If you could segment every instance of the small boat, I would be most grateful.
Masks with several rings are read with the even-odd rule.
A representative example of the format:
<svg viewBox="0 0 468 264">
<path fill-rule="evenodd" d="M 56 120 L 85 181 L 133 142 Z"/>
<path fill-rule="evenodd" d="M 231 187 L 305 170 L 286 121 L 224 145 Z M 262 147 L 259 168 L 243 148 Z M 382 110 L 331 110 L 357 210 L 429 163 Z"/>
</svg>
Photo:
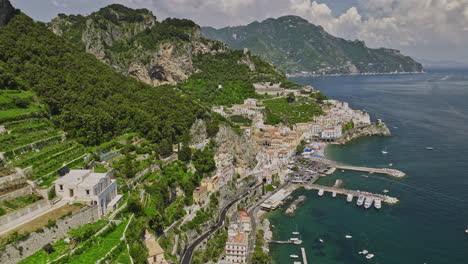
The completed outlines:
<svg viewBox="0 0 468 264">
<path fill-rule="evenodd" d="M 385 155 L 388 154 L 387 147 L 386 147 L 380 152 Z"/>
<path fill-rule="evenodd" d="M 293 235 L 299 235 L 299 232 L 292 232 Z"/>
<path fill-rule="evenodd" d="M 323 243 L 325 241 L 323 239 L 319 238 L 319 242 Z"/>
<path fill-rule="evenodd" d="M 333 192 L 332 195 L 332 197 L 336 197 L 336 192 Z"/>
<path fill-rule="evenodd" d="M 357 205 L 360 206 L 362 206 L 364 202 L 365 198 L 364 196 L 360 195 L 357 201 Z"/>
<path fill-rule="evenodd" d="M 291 254 L 290 257 L 295 259 L 299 258 L 299 256 L 294 254 Z"/>
<path fill-rule="evenodd" d="M 297 241 L 300 239 L 296 238 L 290 238 L 290 241 L 294 241 L 292 242 Z"/>
<path fill-rule="evenodd" d="M 344 170 L 341 170 L 341 172 L 344 172 Z"/>
<path fill-rule="evenodd" d="M 360 176 L 368 178 L 370 176 L 368 175 L 364 175 L 364 174 Z"/>
<path fill-rule="evenodd" d="M 295 243 L 293 244 L 299 245 L 303 243 L 303 241 L 301 240 L 297 240 L 292 242 Z"/>
<path fill-rule="evenodd" d="M 362 253 L 363 254 L 367 254 L 370 253 L 366 250 L 363 250 Z"/>
<path fill-rule="evenodd" d="M 318 192 L 319 197 L 320 196 L 323 196 L 324 192 L 323 188 L 322 190 L 321 188 Z"/>
<path fill-rule="evenodd" d="M 300 264 L 302 263 L 298 261 L 294 261 L 293 264 Z"/>
<path fill-rule="evenodd" d="M 367 254 L 366 257 L 368 259 L 372 259 L 374 256 L 374 254 Z"/>
<path fill-rule="evenodd" d="M 388 193 L 390 191 L 386 189 L 385 190 L 384 188 L 383 193 Z"/>
<path fill-rule="evenodd" d="M 381 204 L 382 206 L 381 201 L 380 199 L 375 199 L 374 203 L 374 207 L 377 209 L 381 209 Z"/>
<path fill-rule="evenodd" d="M 351 239 L 353 237 L 350 235 L 345 235 L 346 240 L 347 239 Z"/>
<path fill-rule="evenodd" d="M 391 167 L 393 166 L 393 163 L 391 163 L 387 164 Z"/>
<path fill-rule="evenodd" d="M 348 194 L 347 197 L 347 202 L 351 202 L 353 199 L 353 195 L 352 194 Z"/>
<path fill-rule="evenodd" d="M 426 147 L 426 150 L 433 150 L 435 148 L 431 147 Z"/>
<path fill-rule="evenodd" d="M 467 230 L 466 228 L 465 233 L 468 234 L 468 229 Z"/>
<path fill-rule="evenodd" d="M 372 199 L 374 198 L 369 197 L 368 196 L 365 200 L 364 206 L 366 210 L 367 209 L 371 207 L 374 200 Z"/>
</svg>

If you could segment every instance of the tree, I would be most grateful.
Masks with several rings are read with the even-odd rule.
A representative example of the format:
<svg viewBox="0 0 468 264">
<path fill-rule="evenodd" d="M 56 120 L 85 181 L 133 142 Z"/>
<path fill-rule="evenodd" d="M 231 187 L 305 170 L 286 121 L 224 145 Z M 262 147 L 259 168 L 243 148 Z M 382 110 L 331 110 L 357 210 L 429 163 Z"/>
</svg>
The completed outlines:
<svg viewBox="0 0 468 264">
<path fill-rule="evenodd" d="M 295 97 L 293 93 L 292 92 L 288 94 L 287 98 L 287 102 L 290 103 L 294 102 L 295 101 Z"/>
<path fill-rule="evenodd" d="M 168 139 L 166 138 L 164 139 L 163 139 L 159 145 L 159 153 L 164 157 L 166 157 L 172 154 L 173 150 L 172 146 L 172 142 Z"/>
<path fill-rule="evenodd" d="M 178 159 L 184 162 L 189 162 L 191 159 L 192 155 L 192 151 L 190 147 L 186 144 L 184 143 L 178 153 Z"/>
<path fill-rule="evenodd" d="M 132 196 L 130 196 L 127 205 L 128 210 L 136 215 L 140 215 L 143 211 L 143 207 L 140 201 L 136 198 Z"/>
<path fill-rule="evenodd" d="M 219 130 L 219 122 L 218 120 L 214 120 L 212 121 L 207 123 L 206 127 L 206 131 L 209 138 L 216 136 Z"/>
</svg>

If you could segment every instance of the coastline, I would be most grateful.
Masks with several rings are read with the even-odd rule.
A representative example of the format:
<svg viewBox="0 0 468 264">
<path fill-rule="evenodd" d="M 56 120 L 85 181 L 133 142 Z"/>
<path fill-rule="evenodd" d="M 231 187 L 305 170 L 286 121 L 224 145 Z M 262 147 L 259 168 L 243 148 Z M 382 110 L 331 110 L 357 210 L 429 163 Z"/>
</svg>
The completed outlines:
<svg viewBox="0 0 468 264">
<path fill-rule="evenodd" d="M 320 74 L 306 73 L 302 73 L 286 74 L 287 78 L 304 77 L 329 77 L 350 76 L 365 76 L 370 75 L 368 76 L 381 75 L 400 75 L 419 74 L 423 74 L 428 73 L 423 70 L 424 71 L 418 72 L 386 72 L 388 73 L 382 72 L 372 72 L 352 73 L 346 73 L 326 74 Z"/>
</svg>

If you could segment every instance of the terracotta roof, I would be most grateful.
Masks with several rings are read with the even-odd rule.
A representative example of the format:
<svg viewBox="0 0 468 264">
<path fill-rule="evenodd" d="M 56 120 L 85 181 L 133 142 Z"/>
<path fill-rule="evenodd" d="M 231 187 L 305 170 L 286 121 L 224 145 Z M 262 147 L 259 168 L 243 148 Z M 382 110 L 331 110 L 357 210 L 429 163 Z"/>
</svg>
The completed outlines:
<svg viewBox="0 0 468 264">
<path fill-rule="evenodd" d="M 245 243 L 246 239 L 246 235 L 243 233 L 241 233 L 239 234 L 233 238 L 229 239 L 229 242 L 234 243 Z"/>
</svg>

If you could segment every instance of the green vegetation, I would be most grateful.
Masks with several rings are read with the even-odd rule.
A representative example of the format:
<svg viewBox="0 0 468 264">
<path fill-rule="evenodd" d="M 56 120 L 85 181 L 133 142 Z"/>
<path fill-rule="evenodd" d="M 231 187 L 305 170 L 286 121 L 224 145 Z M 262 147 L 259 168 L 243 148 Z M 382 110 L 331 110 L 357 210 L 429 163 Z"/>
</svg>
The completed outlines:
<svg viewBox="0 0 468 264">
<path fill-rule="evenodd" d="M 252 263 L 259 264 L 267 264 L 271 262 L 271 257 L 266 253 L 264 253 L 262 248 L 264 243 L 263 240 L 264 235 L 264 231 L 262 230 L 258 230 L 256 237 L 256 242 L 252 259 Z"/>
<path fill-rule="evenodd" d="M 195 251 L 194 256 L 192 262 L 194 264 L 200 264 L 207 263 L 211 261 L 216 263 L 219 257 L 224 250 L 225 244 L 227 240 L 228 236 L 226 229 L 221 229 L 214 234 L 208 241 L 205 250 L 199 250 Z"/>
<path fill-rule="evenodd" d="M 252 120 L 241 115 L 232 115 L 231 117 L 230 115 L 230 120 L 235 123 L 244 124 L 242 125 L 250 126 L 252 124 Z"/>
<path fill-rule="evenodd" d="M 18 263 L 21 264 L 43 264 L 48 263 L 53 260 L 66 253 L 70 250 L 70 245 L 66 244 L 63 240 L 61 240 L 51 245 L 52 249 L 50 253 L 46 252 L 46 250 L 42 249 L 36 252 L 32 255 L 25 259 Z"/>
<path fill-rule="evenodd" d="M 260 23 L 255 22 L 245 26 L 229 27 L 219 29 L 209 28 L 201 28 L 207 38 L 224 42 L 234 49 L 240 49 L 247 48 L 256 54 L 270 61 L 280 68 L 291 73 L 299 73 L 303 71 L 318 74 L 328 74 L 362 72 L 386 72 L 403 71 L 410 72 L 422 70 L 422 66 L 411 58 L 400 54 L 398 51 L 384 48 L 376 49 L 367 48 L 363 41 L 351 41 L 335 37 L 327 33 L 322 27 L 311 24 L 306 20 L 296 16 L 286 16 L 275 19 L 270 18 Z M 233 33 L 243 37 L 233 38 Z"/>
<path fill-rule="evenodd" d="M 350 121 L 345 125 L 342 127 L 342 132 L 344 133 L 346 131 L 350 130 L 354 128 L 354 123 L 352 120 Z"/>
<path fill-rule="evenodd" d="M 23 208 L 41 199 L 42 199 L 42 197 L 36 194 L 32 194 L 30 195 L 22 196 L 15 198 L 11 200 L 7 200 L 3 201 L 0 205 L 0 215 L 2 211 L 5 212 L 16 210 Z"/>
<path fill-rule="evenodd" d="M 313 99 L 305 97 L 298 97 L 292 101 L 288 101 L 288 98 L 281 98 L 269 100 L 265 100 L 264 103 L 266 114 L 266 119 L 265 123 L 268 124 L 274 125 L 282 122 L 289 125 L 297 123 L 303 123 L 308 122 L 313 120 L 313 117 L 319 115 L 323 113 L 320 105 Z"/>
<path fill-rule="evenodd" d="M 202 101 L 218 105 L 229 105 L 243 102 L 245 98 L 258 98 L 252 83 L 266 81 L 279 82 L 283 82 L 287 79 L 283 73 L 259 58 L 248 53 L 246 54 L 242 51 L 235 50 L 230 50 L 220 54 L 210 55 L 200 55 L 194 58 L 194 65 L 202 72 L 195 73 L 184 83 L 180 85 L 181 89 L 193 97 Z M 251 71 L 247 63 L 255 66 L 255 71 Z"/>
<path fill-rule="evenodd" d="M 55 118 L 56 122 L 73 138 L 86 145 L 98 145 L 128 131 L 138 132 L 150 140 L 158 143 L 163 137 L 174 143 L 179 141 L 181 135 L 185 133 L 196 118 L 201 116 L 204 111 L 187 97 L 181 97 L 173 90 L 166 87 L 151 87 L 116 72 L 110 67 L 98 61 L 93 55 L 85 54 L 48 30 L 43 24 L 35 22 L 23 14 L 18 14 L 4 27 L 0 28 L 0 67 L 5 76 L 14 74 L 17 83 L 21 83 L 23 89 L 35 92 L 42 101 L 46 103 L 50 112 Z M 13 89 L 19 86 L 10 84 L 5 89 Z"/>
</svg>

